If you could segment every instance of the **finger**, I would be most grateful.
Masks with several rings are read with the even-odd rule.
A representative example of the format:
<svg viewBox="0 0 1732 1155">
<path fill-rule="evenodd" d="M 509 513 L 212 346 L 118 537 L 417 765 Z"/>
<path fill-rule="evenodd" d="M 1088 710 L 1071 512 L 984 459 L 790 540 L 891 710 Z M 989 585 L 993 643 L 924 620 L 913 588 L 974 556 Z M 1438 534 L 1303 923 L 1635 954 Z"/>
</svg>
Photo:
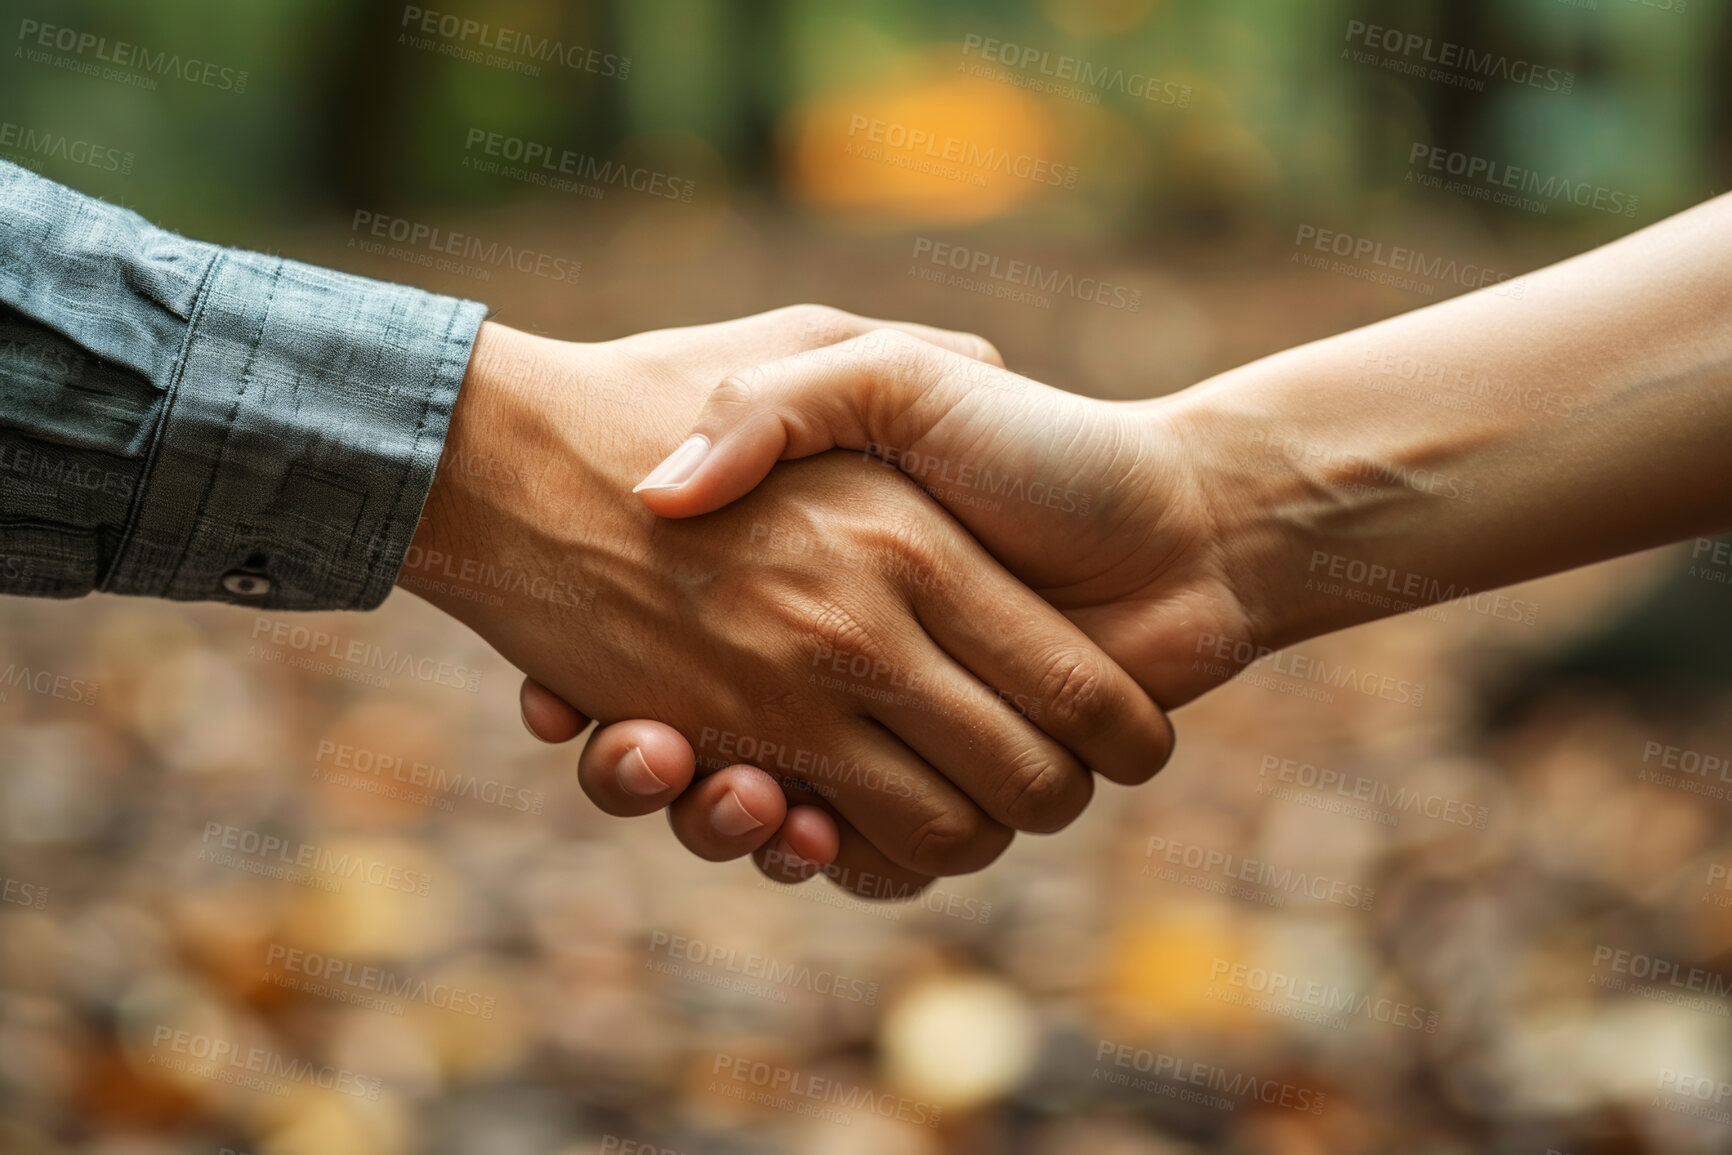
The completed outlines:
<svg viewBox="0 0 1732 1155">
<path fill-rule="evenodd" d="M 587 742 L 579 758 L 578 779 L 584 791 L 598 807 L 608 814 L 628 817 L 650 813 L 670 804 L 691 781 L 697 764 L 689 742 L 677 731 L 656 721 L 634 720 L 599 728 Z"/>
<path fill-rule="evenodd" d="M 878 722 L 862 712 L 820 748 L 798 750 L 766 744 L 759 746 L 759 760 L 789 770 L 780 780 L 786 793 L 797 802 L 814 795 L 904 870 L 927 875 L 963 874 L 988 866 L 1012 840 L 1013 832 L 984 813 L 965 793 Z M 723 752 L 699 744 L 699 754 L 708 765 Z"/>
<path fill-rule="evenodd" d="M 836 817 L 822 807 L 811 805 L 791 805 L 780 830 L 753 854 L 760 871 L 773 881 L 792 884 L 805 881 L 835 861 L 840 847 L 840 837 Z"/>
<path fill-rule="evenodd" d="M 533 736 L 546 743 L 557 744 L 572 740 L 588 726 L 589 719 L 553 692 L 531 678 L 525 677 L 520 690 L 520 713 L 525 726 Z"/>
<path fill-rule="evenodd" d="M 697 856 L 712 861 L 725 861 L 747 854 L 766 844 L 782 826 L 788 810 L 784 792 L 771 776 L 752 766 L 733 765 L 709 775 L 692 785 L 669 805 L 669 822 L 681 842 Z"/>
<path fill-rule="evenodd" d="M 890 859 L 844 819 L 836 818 L 834 827 L 838 838 L 837 850 L 831 863 L 808 873 L 821 873 L 838 888 L 864 899 L 882 901 L 902 901 L 916 896 L 934 880 L 932 875 L 906 869 Z M 761 871 L 774 880 L 788 865 L 773 841 L 754 855 Z"/>
<path fill-rule="evenodd" d="M 949 654 L 923 637 L 888 658 L 845 653 L 821 654 L 816 666 L 827 688 L 856 696 L 867 711 L 964 792 L 993 820 L 1015 830 L 1049 833 L 1063 828 L 1083 812 L 1093 793 L 1093 777 L 1071 752 L 1029 720 L 1016 696 L 996 690 L 956 662 Z"/>
<path fill-rule="evenodd" d="M 1084 766 L 1116 783 L 1135 784 L 1151 778 L 1170 758 L 1174 734 L 1164 713 L 1133 678 L 1058 611 L 1009 575 L 972 539 L 960 537 L 947 571 L 954 579 L 909 585 L 916 615 L 934 642 L 1035 726 L 1081 760 Z"/>
<path fill-rule="evenodd" d="M 827 803 L 890 861 L 907 871 L 925 875 L 967 874 L 991 864 L 1012 841 L 1013 831 L 984 812 L 966 793 L 875 720 L 865 716 L 844 743 L 842 760 L 829 768 L 829 777 L 815 784 L 824 789 Z"/>
<path fill-rule="evenodd" d="M 835 861 L 840 848 L 839 826 L 845 825 L 808 785 L 792 777 L 772 775 L 782 789 L 789 808 L 781 830 L 753 854 L 759 869 L 771 881 L 787 884 L 801 883 Z"/>
<path fill-rule="evenodd" d="M 995 366 L 970 361 L 897 330 L 881 330 L 833 346 L 799 353 L 728 377 L 710 393 L 689 437 L 633 489 L 648 508 L 662 517 L 687 517 L 717 509 L 755 488 L 777 461 L 804 457 L 836 447 L 867 450 L 880 445 L 912 446 L 976 385 L 1033 385 Z"/>
<path fill-rule="evenodd" d="M 732 781 L 741 780 L 750 783 L 743 797 L 750 801 L 760 789 L 754 779 L 765 778 L 784 795 L 786 812 L 779 829 L 758 844 L 758 854 L 773 852 L 780 877 L 771 875 L 777 882 L 800 882 L 834 860 L 838 847 L 837 820 L 826 808 L 815 803 L 815 797 L 791 780 L 785 781 L 747 764 L 734 764 L 716 772 Z M 717 826 L 715 808 L 677 807 L 670 808 L 670 825 L 681 843 L 701 857 L 714 858 L 717 845 L 731 836 Z M 722 814 L 737 818 L 730 809 L 723 809 Z"/>
<path fill-rule="evenodd" d="M 593 737 L 580 758 L 579 775 L 586 791 L 601 809 L 620 816 L 647 813 L 677 796 L 675 784 L 689 780 L 695 760 L 684 738 L 670 728 L 651 721 L 636 721 L 603 728 Z M 790 869 L 796 861 L 804 865 L 804 878 L 835 858 L 837 838 L 834 818 L 819 807 L 803 806 L 788 809 L 778 835 Z M 522 692 L 526 725 L 544 741 L 567 741 L 575 732 L 557 738 L 548 736 L 550 732 L 588 725 L 586 718 L 547 688 L 526 677 Z M 745 797 L 755 797 L 761 786 L 747 785 Z M 709 830 L 694 830 L 695 838 L 709 838 Z M 755 772 L 753 767 L 730 768 L 739 773 Z"/>
</svg>

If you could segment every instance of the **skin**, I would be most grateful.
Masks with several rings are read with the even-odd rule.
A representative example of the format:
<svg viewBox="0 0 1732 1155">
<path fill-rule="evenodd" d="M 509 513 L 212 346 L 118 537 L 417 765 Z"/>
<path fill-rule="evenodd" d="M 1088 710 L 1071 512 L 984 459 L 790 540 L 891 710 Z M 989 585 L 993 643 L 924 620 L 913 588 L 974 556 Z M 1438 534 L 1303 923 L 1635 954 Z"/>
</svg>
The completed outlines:
<svg viewBox="0 0 1732 1155">
<path fill-rule="evenodd" d="M 1522 278 L 1266 358 L 1153 402 L 1113 403 L 1076 397 L 888 331 L 796 355 L 722 379 L 689 431 L 711 447 L 688 478 L 642 490 L 643 504 L 665 518 L 692 518 L 732 506 L 783 462 L 845 446 L 873 456 L 913 477 L 1008 568 L 1088 633 L 1164 708 L 1178 707 L 1285 645 L 1388 615 L 1727 527 L 1732 519 L 1732 200 L 1724 196 L 1603 247 Z M 987 474 L 1051 493 L 1093 495 L 1086 512 L 1027 500 L 979 501 Z"/>
<path fill-rule="evenodd" d="M 792 467 L 716 517 L 677 523 L 657 519 L 628 491 L 699 410 L 714 380 L 746 367 L 879 326 L 829 311 L 799 308 L 721 325 L 658 332 L 592 345 L 547 340 L 489 324 L 480 333 L 412 556 L 399 582 L 472 627 L 520 669 L 591 718 L 655 718 L 674 733 L 640 727 L 603 735 L 592 761 L 612 773 L 579 772 L 592 797 L 615 812 L 644 813 L 676 799 L 674 819 L 706 818 L 712 857 L 758 849 L 786 825 L 762 776 L 701 774 L 736 763 L 736 751 L 776 752 L 765 760 L 800 802 L 820 801 L 836 819 L 836 861 L 857 891 L 909 893 L 937 874 L 974 871 L 994 860 L 1017 830 L 1054 831 L 1075 818 L 1092 794 L 1092 771 L 1124 782 L 1145 780 L 1166 760 L 1172 738 L 1164 717 L 1137 685 L 1063 616 L 1008 575 L 942 508 L 894 473 L 848 453 L 820 455 Z M 783 841 L 800 842 L 807 817 L 797 814 Z M 908 329 L 902 335 L 925 346 L 936 331 Z M 545 712 L 531 694 L 524 715 Z M 952 349 L 973 342 L 951 333 Z"/>
</svg>

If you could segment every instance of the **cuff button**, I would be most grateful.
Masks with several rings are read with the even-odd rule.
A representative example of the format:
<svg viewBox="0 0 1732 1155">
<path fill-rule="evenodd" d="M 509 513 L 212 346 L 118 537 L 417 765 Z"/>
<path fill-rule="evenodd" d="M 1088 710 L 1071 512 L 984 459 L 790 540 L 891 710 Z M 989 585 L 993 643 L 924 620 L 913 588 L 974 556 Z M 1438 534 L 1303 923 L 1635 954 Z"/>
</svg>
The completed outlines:
<svg viewBox="0 0 1732 1155">
<path fill-rule="evenodd" d="M 225 574 L 221 579 L 221 586 L 231 594 L 242 597 L 256 598 L 270 593 L 273 588 L 273 582 L 263 575 L 236 570 Z"/>
</svg>

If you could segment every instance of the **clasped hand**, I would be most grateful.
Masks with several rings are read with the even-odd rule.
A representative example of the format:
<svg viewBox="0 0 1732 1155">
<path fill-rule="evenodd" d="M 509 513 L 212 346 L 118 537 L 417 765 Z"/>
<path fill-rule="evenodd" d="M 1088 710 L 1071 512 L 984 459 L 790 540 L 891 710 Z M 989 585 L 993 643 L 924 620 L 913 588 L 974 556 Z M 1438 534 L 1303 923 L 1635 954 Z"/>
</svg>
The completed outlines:
<svg viewBox="0 0 1732 1155">
<path fill-rule="evenodd" d="M 772 878 L 799 879 L 820 866 L 839 884 L 868 894 L 907 894 L 936 874 L 979 869 L 1019 831 L 1056 831 L 1088 804 L 1094 773 L 1127 784 L 1152 776 L 1171 751 L 1164 715 L 1285 645 L 1423 605 L 1726 528 L 1732 407 L 1723 291 L 1732 197 L 1723 197 L 1528 277 L 1520 322 L 1486 289 L 1265 357 L 1158 400 L 1114 404 L 1066 394 L 1008 372 L 980 338 L 806 307 L 597 345 L 561 344 L 487 327 L 462 392 L 417 545 L 594 591 L 592 610 L 534 601 L 491 607 L 457 589 L 427 595 L 472 625 L 526 672 L 524 720 L 544 738 L 574 737 L 591 716 L 605 721 L 580 758 L 579 779 L 604 810 L 633 815 L 667 806 L 679 838 L 705 858 L 754 852 Z M 514 460 L 522 485 L 501 485 L 452 462 Z M 1438 392 L 1404 385 L 1406 367 L 1434 367 Z M 1343 687 L 1380 695 L 1385 681 L 1342 671 Z"/>
<path fill-rule="evenodd" d="M 1122 784 L 1144 781 L 1167 760 L 1172 736 L 1143 671 L 1126 671 L 1151 641 L 1125 611 L 1136 599 L 1165 593 L 1124 587 L 1107 555 L 1144 499 L 1087 471 L 1103 450 L 1136 472 L 1161 469 L 1112 435 L 1046 460 L 1068 437 L 1037 387 L 996 367 L 996 354 L 979 338 L 803 307 L 730 322 L 589 345 L 546 340 L 488 324 L 481 335 L 412 556 L 473 557 L 585 592 L 583 599 L 479 599 L 440 585 L 407 584 L 479 632 L 529 676 L 524 717 L 544 737 L 572 736 L 588 717 L 616 723 L 593 736 L 579 766 L 584 789 L 609 813 L 640 814 L 667 806 L 681 840 L 706 859 L 755 852 L 773 878 L 802 878 L 820 867 L 845 887 L 868 894 L 909 894 L 935 876 L 981 869 L 1020 831 L 1053 832 L 1073 820 L 1089 802 L 1095 772 Z M 1002 442 L 971 458 L 1023 477 L 1074 469 L 1043 484 L 1089 491 L 1086 511 L 1012 498 L 968 505 L 867 453 L 818 452 L 850 440 L 805 429 L 780 446 L 747 411 L 778 373 L 849 373 L 917 362 L 930 353 L 1016 383 L 999 415 L 956 411 L 943 436 L 973 441 L 997 419 Z M 964 440 L 893 439 L 923 417 L 912 412 L 869 434 L 939 457 Z M 696 422 L 715 448 L 700 462 L 689 439 L 639 496 L 631 490 Z M 475 462 L 510 461 L 507 469 L 448 468 Z M 769 472 L 779 455 L 806 457 Z"/>
</svg>

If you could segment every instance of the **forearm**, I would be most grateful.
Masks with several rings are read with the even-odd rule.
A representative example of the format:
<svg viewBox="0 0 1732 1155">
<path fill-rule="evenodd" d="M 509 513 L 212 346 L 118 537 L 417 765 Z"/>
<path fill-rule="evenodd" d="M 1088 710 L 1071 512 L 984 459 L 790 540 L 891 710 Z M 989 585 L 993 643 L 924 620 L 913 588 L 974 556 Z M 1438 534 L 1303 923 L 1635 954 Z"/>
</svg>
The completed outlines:
<svg viewBox="0 0 1732 1155">
<path fill-rule="evenodd" d="M 1155 407 L 1208 447 L 1197 480 L 1246 569 L 1243 596 L 1268 645 L 1280 645 L 1396 612 L 1722 528 L 1732 519 L 1732 199 L 1725 197 L 1523 279 L 1519 289 L 1485 290 L 1277 355 L 1220 376 Z"/>
<path fill-rule="evenodd" d="M 225 601 L 258 609 L 370 609 L 389 593 L 429 485 L 482 306 L 258 254 L 222 248 L 168 233 L 137 216 L 0 161 L 0 536 L 0 593 L 74 598 L 97 589 L 120 594 Z"/>
</svg>

